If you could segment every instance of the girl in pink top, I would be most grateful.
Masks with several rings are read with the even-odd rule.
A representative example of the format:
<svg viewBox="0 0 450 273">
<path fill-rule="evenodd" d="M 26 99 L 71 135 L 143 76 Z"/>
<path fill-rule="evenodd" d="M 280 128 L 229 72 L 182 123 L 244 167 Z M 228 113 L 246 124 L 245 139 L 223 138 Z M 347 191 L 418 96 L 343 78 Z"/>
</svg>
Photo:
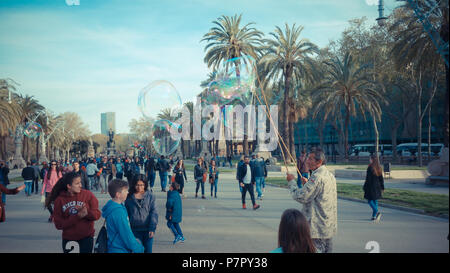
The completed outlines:
<svg viewBox="0 0 450 273">
<path fill-rule="evenodd" d="M 56 161 L 52 161 L 49 169 L 44 176 L 43 189 L 42 187 L 41 195 L 43 195 L 45 190 L 45 197 L 48 198 L 54 186 L 57 182 L 62 176 L 61 172 L 57 170 L 57 163 Z M 53 209 L 51 205 L 46 208 L 48 209 L 50 213 L 50 217 L 47 222 L 52 222 L 53 220 Z"/>
</svg>

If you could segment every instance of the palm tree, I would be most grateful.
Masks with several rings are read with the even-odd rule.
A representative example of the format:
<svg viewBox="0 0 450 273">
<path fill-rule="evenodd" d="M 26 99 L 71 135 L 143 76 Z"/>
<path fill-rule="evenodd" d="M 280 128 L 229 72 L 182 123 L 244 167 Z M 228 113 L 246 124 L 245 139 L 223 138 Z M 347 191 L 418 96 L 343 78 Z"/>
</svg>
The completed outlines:
<svg viewBox="0 0 450 273">
<path fill-rule="evenodd" d="M 344 142 L 344 151 L 345 159 L 348 160 L 348 131 L 350 123 L 350 117 L 355 116 L 359 112 L 365 120 L 367 112 L 374 118 L 374 127 L 377 132 L 376 121 L 379 121 L 381 117 L 381 111 L 380 102 L 385 102 L 385 99 L 381 96 L 381 92 L 377 90 L 375 84 L 369 80 L 369 75 L 367 69 L 371 66 L 367 64 L 359 66 L 348 51 L 342 61 L 337 57 L 325 63 L 328 69 L 324 81 L 316 90 L 313 96 L 316 106 L 314 112 L 315 117 L 321 110 L 325 116 L 325 120 L 329 115 L 336 117 L 344 116 L 343 132 Z"/>
<path fill-rule="evenodd" d="M 209 32 L 205 34 L 202 40 L 208 42 L 205 48 L 206 53 L 204 61 L 208 66 L 210 68 L 218 69 L 221 64 L 229 60 L 241 57 L 239 60 L 231 62 L 227 62 L 227 66 L 230 64 L 234 64 L 236 68 L 235 72 L 238 80 L 240 77 L 240 62 L 251 63 L 251 59 L 257 59 L 261 51 L 261 40 L 264 34 L 251 26 L 255 23 L 249 23 L 241 27 L 241 23 L 242 15 L 236 15 L 233 17 L 223 16 L 212 22 L 217 26 L 211 28 Z M 244 153 L 248 156 L 248 136 L 244 134 Z"/>
<path fill-rule="evenodd" d="M 291 28 L 287 23 L 284 30 L 277 26 L 274 33 L 269 33 L 274 38 L 265 40 L 266 46 L 264 47 L 265 53 L 259 62 L 264 65 L 264 69 L 267 73 L 266 77 L 275 82 L 281 82 L 284 87 L 284 96 L 282 109 L 285 109 L 282 118 L 285 122 L 283 130 L 283 138 L 286 144 L 289 153 L 295 158 L 295 150 L 290 143 L 292 139 L 289 136 L 289 104 L 291 97 L 291 90 L 294 90 L 293 86 L 303 85 L 315 81 L 318 76 L 313 58 L 313 54 L 318 53 L 318 47 L 306 39 L 301 39 L 300 36 L 304 28 L 301 26 L 296 27 L 295 23 Z M 289 157 L 288 161 L 291 161 Z"/>
<path fill-rule="evenodd" d="M 7 160 L 7 155 L 6 138 L 11 135 L 12 128 L 14 128 L 20 123 L 22 114 L 21 109 L 17 103 L 17 95 L 12 91 L 16 91 L 15 85 L 19 85 L 11 79 L 0 79 L 0 158 Z"/>
</svg>

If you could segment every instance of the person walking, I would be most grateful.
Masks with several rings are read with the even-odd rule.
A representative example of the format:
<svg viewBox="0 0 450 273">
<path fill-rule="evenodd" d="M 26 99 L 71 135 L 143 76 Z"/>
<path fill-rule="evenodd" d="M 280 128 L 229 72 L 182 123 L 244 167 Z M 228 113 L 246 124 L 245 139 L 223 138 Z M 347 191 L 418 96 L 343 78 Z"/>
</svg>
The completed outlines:
<svg viewBox="0 0 450 273">
<path fill-rule="evenodd" d="M 162 154 L 157 164 L 157 169 L 159 170 L 159 174 L 162 192 L 166 192 L 167 183 L 168 177 L 168 172 L 170 168 L 168 161 L 165 158 Z"/>
<path fill-rule="evenodd" d="M 99 190 L 99 186 L 96 179 L 96 176 L 99 171 L 99 170 L 97 166 L 94 162 L 93 160 L 90 160 L 86 168 L 86 173 L 88 177 L 89 183 L 89 188 L 90 190 L 94 190 L 94 187 L 97 191 Z"/>
<path fill-rule="evenodd" d="M 106 156 L 104 156 L 102 162 L 99 163 L 97 167 L 98 167 L 100 174 L 99 178 L 99 182 L 101 190 L 101 194 L 107 194 L 107 190 L 109 178 L 112 173 L 112 167 L 110 163 L 108 162 L 108 158 Z"/>
<path fill-rule="evenodd" d="M 147 175 L 148 183 L 149 181 L 150 189 L 152 190 L 154 186 L 156 175 L 156 164 L 155 160 L 153 156 L 150 156 L 147 161 L 145 165 L 145 171 Z"/>
<path fill-rule="evenodd" d="M 194 176 L 196 183 L 196 189 L 195 198 L 198 198 L 198 192 L 200 187 L 201 187 L 202 199 L 206 199 L 205 196 L 205 190 L 204 185 L 205 181 L 204 177 L 206 174 L 206 169 L 204 166 L 202 158 L 198 158 L 197 160 L 197 164 L 194 168 Z"/>
<path fill-rule="evenodd" d="M 120 158 L 117 158 L 117 162 L 115 163 L 116 171 L 116 178 L 118 179 L 122 179 L 124 174 L 124 170 L 125 168 L 123 163 Z"/>
<path fill-rule="evenodd" d="M 183 198 L 185 197 L 184 190 L 185 182 L 187 182 L 186 170 L 185 169 L 184 162 L 181 158 L 177 163 L 178 164 L 174 167 L 173 172 L 175 176 L 174 182 L 176 182 L 179 186 L 179 192 Z"/>
<path fill-rule="evenodd" d="M 83 189 L 82 182 L 82 173 L 74 171 L 64 175 L 53 188 L 49 197 L 46 201 L 46 206 L 48 207 L 54 204 L 53 218 L 56 229 L 62 230 L 62 248 L 64 253 L 68 253 L 71 251 L 66 248 L 68 242 L 73 241 L 77 242 L 81 253 L 92 253 L 93 249 L 95 231 L 94 224 L 101 216 L 98 201 L 94 194 L 87 189 Z"/>
<path fill-rule="evenodd" d="M 303 188 L 299 188 L 294 175 L 288 173 L 287 179 L 291 196 L 296 201 L 303 204 L 303 213 L 307 218 L 310 224 L 311 230 L 311 236 L 316 247 L 322 253 L 332 253 L 332 238 L 337 234 L 337 191 L 336 180 L 333 174 L 325 167 L 326 161 L 325 155 L 322 149 L 318 148 L 310 152 L 308 157 L 306 163 L 312 171 L 312 176 L 308 179 L 302 177 Z"/>
<path fill-rule="evenodd" d="M 36 161 L 34 159 L 32 162 L 32 168 L 34 169 L 35 173 L 35 179 L 33 181 L 31 193 L 35 193 L 37 196 L 39 189 L 39 184 L 40 172 L 39 167 Z"/>
<path fill-rule="evenodd" d="M 35 179 L 35 169 L 32 167 L 30 162 L 27 162 L 27 166 L 23 169 L 21 175 L 25 182 L 24 182 L 26 186 L 25 191 L 25 193 L 27 197 L 31 196 L 32 190 L 32 186 L 33 182 Z"/>
<path fill-rule="evenodd" d="M 1 194 L 2 198 L 0 198 L 0 223 L 3 222 L 5 222 L 6 218 L 5 205 L 2 200 L 3 200 L 3 196 L 8 194 L 9 195 L 13 195 L 17 194 L 21 191 L 27 187 L 24 185 L 17 187 L 13 189 L 9 189 L 1 183 L 0 184 L 0 196 Z"/>
<path fill-rule="evenodd" d="M 311 237 L 310 228 L 308 221 L 304 215 L 300 211 L 296 209 L 288 209 L 284 211 L 280 222 L 278 234 L 278 248 L 270 253 L 316 253 L 317 251 Z"/>
<path fill-rule="evenodd" d="M 214 197 L 217 198 L 217 189 L 219 178 L 219 171 L 217 166 L 215 160 L 213 160 L 210 162 L 209 175 L 209 182 L 211 185 L 211 198 L 213 195 L 213 189 L 214 191 Z"/>
<path fill-rule="evenodd" d="M 256 189 L 257 195 L 257 200 L 262 200 L 262 194 L 263 196 L 262 188 L 264 177 L 264 168 L 265 164 L 263 160 L 260 158 L 256 158 L 253 160 L 253 164 L 250 164 L 250 165 L 252 169 L 252 173 L 254 176 Z"/>
<path fill-rule="evenodd" d="M 366 177 L 365 182 L 363 187 L 364 193 L 364 198 L 368 200 L 368 204 L 372 209 L 372 216 L 371 221 L 379 221 L 381 217 L 381 213 L 378 210 L 378 202 L 377 200 L 381 198 L 384 190 L 384 180 L 382 170 L 377 156 L 373 154 L 370 158 L 370 163 L 367 169 Z"/>
<path fill-rule="evenodd" d="M 171 230 L 175 237 L 173 244 L 180 242 L 185 242 L 185 239 L 181 229 L 180 224 L 182 221 L 182 201 L 179 192 L 179 186 L 176 182 L 170 184 L 169 191 L 167 192 L 166 213 L 167 226 Z"/>
<path fill-rule="evenodd" d="M 239 189 L 242 195 L 243 188 L 242 190 L 241 184 L 239 180 L 239 170 L 241 166 L 245 164 L 244 160 L 244 156 L 241 156 L 240 160 L 237 164 L 236 179 L 238 182 Z"/>
<path fill-rule="evenodd" d="M 158 222 L 158 215 L 155 201 L 155 197 L 152 192 L 148 190 L 148 183 L 144 175 L 139 175 L 136 181 L 132 182 L 128 196 L 125 202 L 125 206 L 127 210 L 132 231 L 135 237 L 140 240 L 145 249 L 144 253 L 152 253 L 153 242 Z"/>
<path fill-rule="evenodd" d="M 254 211 L 255 210 L 260 208 L 260 205 L 256 204 L 255 199 L 254 192 L 255 178 L 253 172 L 252 174 L 252 169 L 249 165 L 250 161 L 248 156 L 244 156 L 244 164 L 241 165 L 238 170 L 238 174 L 240 185 L 242 189 L 242 208 L 246 210 L 246 196 L 247 192 L 249 192 L 253 206 Z"/>
<path fill-rule="evenodd" d="M 52 161 L 50 167 L 50 168 L 46 173 L 46 174 L 44 178 L 43 189 L 42 187 L 41 195 L 44 195 L 44 191 L 45 193 L 45 199 L 49 198 L 50 194 L 51 193 L 54 186 L 57 182 L 58 180 L 62 178 L 62 173 L 57 168 L 57 163 L 56 161 Z M 50 216 L 48 220 L 48 222 L 52 222 L 53 220 L 53 209 L 51 205 L 47 206 L 44 207 L 50 211 Z"/>
<path fill-rule="evenodd" d="M 145 249 L 143 245 L 135 237 L 131 229 L 127 210 L 124 204 L 128 196 L 129 184 L 125 180 L 113 179 L 108 185 L 108 192 L 112 199 L 108 201 L 102 209 L 102 215 L 106 220 L 106 226 L 108 239 L 107 248 L 109 253 L 143 253 Z"/>
<path fill-rule="evenodd" d="M 78 161 L 74 161 L 73 164 L 73 172 L 79 174 L 80 176 L 83 189 L 90 190 L 92 189 L 89 186 L 89 179 L 85 171 L 80 168 L 80 162 Z"/>
</svg>

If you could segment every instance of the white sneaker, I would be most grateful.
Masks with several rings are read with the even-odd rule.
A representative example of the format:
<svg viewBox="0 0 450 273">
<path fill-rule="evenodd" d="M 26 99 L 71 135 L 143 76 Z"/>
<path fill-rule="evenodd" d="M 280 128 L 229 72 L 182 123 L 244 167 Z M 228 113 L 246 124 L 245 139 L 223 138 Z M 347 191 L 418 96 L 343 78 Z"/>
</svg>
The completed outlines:
<svg viewBox="0 0 450 273">
<path fill-rule="evenodd" d="M 378 212 L 375 217 L 375 221 L 378 222 L 379 222 L 381 218 L 381 214 L 382 213 Z"/>
</svg>

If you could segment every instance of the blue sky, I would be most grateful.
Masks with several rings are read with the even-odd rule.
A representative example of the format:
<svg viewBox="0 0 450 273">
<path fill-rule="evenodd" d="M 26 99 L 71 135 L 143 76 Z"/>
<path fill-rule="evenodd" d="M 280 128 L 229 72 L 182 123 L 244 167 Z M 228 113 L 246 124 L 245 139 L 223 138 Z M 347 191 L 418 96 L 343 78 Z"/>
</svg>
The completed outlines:
<svg viewBox="0 0 450 273">
<path fill-rule="evenodd" d="M 374 24 L 378 15 L 377 0 L 229 0 L 79 0 L 80 5 L 67 5 L 66 0 L 0 0 L 0 78 L 11 78 L 20 84 L 18 92 L 34 96 L 46 107 L 58 114 L 67 111 L 77 112 L 93 133 L 100 133 L 100 112 L 116 112 L 118 133 L 127 133 L 129 120 L 142 116 L 137 107 L 139 91 L 154 80 L 167 80 L 176 87 L 183 101 L 190 100 L 201 91 L 199 85 L 210 71 L 203 62 L 205 42 L 199 42 L 212 26 L 212 22 L 223 15 L 243 14 L 243 23 L 255 22 L 255 27 L 267 35 L 277 26 L 283 27 L 285 23 L 304 26 L 303 36 L 323 48 L 331 40 L 337 39 L 348 25 L 348 20 L 365 16 Z M 395 0 L 385 0 L 385 11 L 388 15 L 396 5 Z M 159 100 L 155 94 L 155 103 Z"/>
</svg>

